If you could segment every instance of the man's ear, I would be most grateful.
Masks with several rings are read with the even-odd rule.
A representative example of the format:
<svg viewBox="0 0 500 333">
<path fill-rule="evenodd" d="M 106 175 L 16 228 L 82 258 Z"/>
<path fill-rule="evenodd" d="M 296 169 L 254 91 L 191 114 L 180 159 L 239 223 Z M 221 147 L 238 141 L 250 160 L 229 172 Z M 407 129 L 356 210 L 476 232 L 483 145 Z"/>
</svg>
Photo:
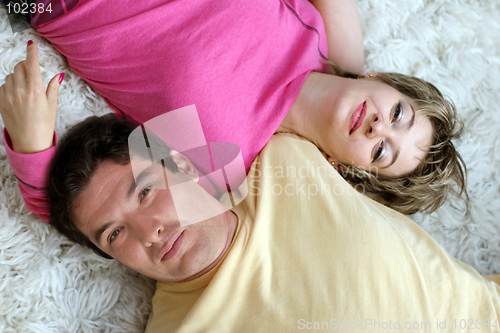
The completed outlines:
<svg viewBox="0 0 500 333">
<path fill-rule="evenodd" d="M 177 166 L 179 171 L 183 172 L 185 174 L 191 178 L 196 182 L 200 181 L 199 180 L 199 176 L 198 172 L 196 168 L 193 164 L 186 156 L 181 153 L 180 153 L 175 150 L 171 150 L 169 155 L 173 158 L 172 159 Z"/>
</svg>

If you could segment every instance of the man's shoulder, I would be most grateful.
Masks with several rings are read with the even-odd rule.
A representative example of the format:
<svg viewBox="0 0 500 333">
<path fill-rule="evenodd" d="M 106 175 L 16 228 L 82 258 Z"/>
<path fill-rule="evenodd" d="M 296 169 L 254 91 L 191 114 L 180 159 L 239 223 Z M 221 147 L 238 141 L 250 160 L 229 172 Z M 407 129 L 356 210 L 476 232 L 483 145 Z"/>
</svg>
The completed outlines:
<svg viewBox="0 0 500 333">
<path fill-rule="evenodd" d="M 319 151 L 319 148 L 315 144 L 303 137 L 294 133 L 284 132 L 278 132 L 273 135 L 264 149 L 273 149 L 277 146 L 282 145 L 290 145 L 292 146 L 297 145 L 303 149 L 314 149 Z"/>
<path fill-rule="evenodd" d="M 304 161 L 306 159 L 309 161 L 317 161 L 317 163 L 327 163 L 326 156 L 314 143 L 296 134 L 284 132 L 280 132 L 273 135 L 259 155 L 260 159 L 274 157 L 273 160 L 278 159 L 283 161 L 296 162 Z"/>
</svg>

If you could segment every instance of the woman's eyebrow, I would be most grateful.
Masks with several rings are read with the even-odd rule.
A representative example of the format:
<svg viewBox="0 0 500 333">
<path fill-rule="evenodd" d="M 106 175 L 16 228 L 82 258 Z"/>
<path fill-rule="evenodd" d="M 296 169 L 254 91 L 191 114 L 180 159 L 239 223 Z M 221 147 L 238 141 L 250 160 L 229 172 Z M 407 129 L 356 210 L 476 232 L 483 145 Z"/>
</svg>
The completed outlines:
<svg viewBox="0 0 500 333">
<path fill-rule="evenodd" d="M 381 169 L 386 169 L 393 165 L 397 160 L 400 154 L 400 148 L 398 148 L 394 154 L 391 162 L 388 166 L 382 167 L 379 168 Z M 412 111 L 412 117 L 409 122 L 406 130 L 409 131 L 413 126 L 415 122 L 415 111 L 412 105 L 409 103 L 410 106 Z"/>
<path fill-rule="evenodd" d="M 399 147 L 393 155 L 393 157 L 391 163 L 387 166 L 384 167 L 380 167 L 380 169 L 386 169 L 393 165 L 397 160 L 400 154 L 400 150 Z"/>
<path fill-rule="evenodd" d="M 412 118 L 411 118 L 407 128 L 407 131 L 409 131 L 413 126 L 415 122 L 415 116 L 416 116 L 414 108 L 412 104 L 410 103 L 408 104 L 410 105 L 412 112 Z"/>
</svg>

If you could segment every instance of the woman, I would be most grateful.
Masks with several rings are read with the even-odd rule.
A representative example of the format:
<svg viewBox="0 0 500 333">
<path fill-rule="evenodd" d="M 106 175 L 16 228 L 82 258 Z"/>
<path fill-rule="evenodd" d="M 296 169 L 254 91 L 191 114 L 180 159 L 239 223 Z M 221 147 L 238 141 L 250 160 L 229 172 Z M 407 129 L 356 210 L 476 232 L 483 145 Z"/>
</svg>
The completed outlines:
<svg viewBox="0 0 500 333">
<path fill-rule="evenodd" d="M 43 14 L 36 14 L 32 21 L 40 34 L 48 39 L 66 57 L 71 68 L 105 98 L 112 109 L 142 123 L 165 112 L 192 104 L 196 104 L 207 142 L 226 141 L 240 145 L 247 169 L 272 134 L 277 131 L 292 131 L 315 142 L 349 181 L 362 182 L 367 193 L 404 213 L 437 209 L 451 189 L 450 180 L 456 180 L 463 190 L 464 166 L 450 139 L 457 135 L 454 109 L 432 85 L 418 79 L 396 74 L 368 74 L 366 78 L 357 80 L 348 77 L 360 77 L 364 62 L 361 29 L 354 0 L 348 6 L 320 0 L 313 2 L 321 14 L 308 1 L 300 0 L 243 2 L 206 0 L 193 3 L 158 0 L 145 3 L 86 0 L 66 8 L 67 13 L 50 21 Z M 13 102 L 2 108 L 8 146 L 13 148 L 8 154 L 28 208 L 43 218 L 49 218 L 45 204 L 38 199 L 44 195 L 45 173 L 53 152 L 56 104 L 54 94 L 61 76 L 57 76 L 49 85 L 50 102 L 42 99 Z M 35 45 L 29 45 L 26 69 L 18 65 L 0 92 L 5 96 L 13 96 L 15 87 L 29 95 L 28 89 L 41 92 L 37 64 Z M 336 75 L 324 74 L 326 56 L 354 74 L 335 69 Z M 22 84 L 24 76 L 29 79 L 26 85 Z M 28 169 L 37 164 L 37 170 Z"/>
</svg>

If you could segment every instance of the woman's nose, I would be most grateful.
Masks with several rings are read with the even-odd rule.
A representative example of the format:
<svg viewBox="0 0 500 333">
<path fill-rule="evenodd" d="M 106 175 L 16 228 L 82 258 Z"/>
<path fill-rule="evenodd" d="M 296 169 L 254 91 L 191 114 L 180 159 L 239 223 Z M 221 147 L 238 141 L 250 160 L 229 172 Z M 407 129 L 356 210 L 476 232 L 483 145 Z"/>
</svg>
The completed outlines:
<svg viewBox="0 0 500 333">
<path fill-rule="evenodd" d="M 371 120 L 370 120 L 368 128 L 366 132 L 367 137 L 372 138 L 379 136 L 383 136 L 387 135 L 387 127 L 382 120 L 379 115 L 375 114 Z"/>
</svg>

